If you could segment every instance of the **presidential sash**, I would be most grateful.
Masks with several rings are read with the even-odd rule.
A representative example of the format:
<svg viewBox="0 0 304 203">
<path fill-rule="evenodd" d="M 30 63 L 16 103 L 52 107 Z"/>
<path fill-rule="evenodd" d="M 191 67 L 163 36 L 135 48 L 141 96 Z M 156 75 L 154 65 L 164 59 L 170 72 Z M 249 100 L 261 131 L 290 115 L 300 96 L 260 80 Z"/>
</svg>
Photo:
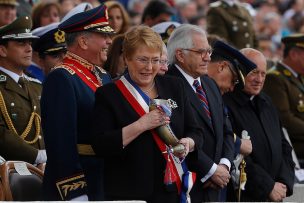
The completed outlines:
<svg viewBox="0 0 304 203">
<path fill-rule="evenodd" d="M 167 162 L 166 170 L 170 170 L 171 177 L 172 181 L 176 183 L 178 190 L 179 195 L 180 193 L 180 203 L 187 203 L 191 202 L 189 193 L 195 181 L 196 174 L 189 171 L 185 162 L 180 160 L 171 153 L 162 153 L 164 157 Z M 130 78 L 128 74 L 127 76 L 123 76 L 118 80 L 115 83 L 118 88 L 123 95 L 130 104 L 135 111 L 136 111 L 140 117 L 149 112 L 149 97 L 144 93 L 140 89 Z M 160 138 L 154 130 L 150 130 L 156 143 L 161 152 L 167 151 L 168 147 L 165 144 Z"/>
</svg>

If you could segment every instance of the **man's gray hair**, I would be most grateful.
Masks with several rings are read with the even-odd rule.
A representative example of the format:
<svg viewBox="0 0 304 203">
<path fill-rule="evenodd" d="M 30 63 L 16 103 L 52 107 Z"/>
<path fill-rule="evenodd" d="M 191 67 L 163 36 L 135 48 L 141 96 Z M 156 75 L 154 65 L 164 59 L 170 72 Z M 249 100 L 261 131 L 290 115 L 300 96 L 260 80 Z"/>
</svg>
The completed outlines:
<svg viewBox="0 0 304 203">
<path fill-rule="evenodd" d="M 176 60 L 175 53 L 177 49 L 189 49 L 193 47 L 194 46 L 193 41 L 193 34 L 199 34 L 203 36 L 203 37 L 207 37 L 205 31 L 201 28 L 195 25 L 187 24 L 183 24 L 175 29 L 171 35 L 169 39 L 167 44 L 168 54 L 168 59 L 170 64 L 173 64 L 177 62 Z"/>
</svg>

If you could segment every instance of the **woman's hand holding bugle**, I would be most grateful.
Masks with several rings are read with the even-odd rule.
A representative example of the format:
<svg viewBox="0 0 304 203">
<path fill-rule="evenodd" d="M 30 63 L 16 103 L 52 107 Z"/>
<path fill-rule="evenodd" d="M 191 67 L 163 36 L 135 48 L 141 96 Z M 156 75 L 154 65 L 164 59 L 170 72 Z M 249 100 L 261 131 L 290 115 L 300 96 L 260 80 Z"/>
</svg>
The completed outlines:
<svg viewBox="0 0 304 203">
<path fill-rule="evenodd" d="M 142 116 L 138 121 L 143 128 L 143 131 L 150 130 L 163 125 L 171 123 L 170 122 L 170 117 L 166 116 L 166 114 L 161 110 L 157 108 Z"/>
</svg>

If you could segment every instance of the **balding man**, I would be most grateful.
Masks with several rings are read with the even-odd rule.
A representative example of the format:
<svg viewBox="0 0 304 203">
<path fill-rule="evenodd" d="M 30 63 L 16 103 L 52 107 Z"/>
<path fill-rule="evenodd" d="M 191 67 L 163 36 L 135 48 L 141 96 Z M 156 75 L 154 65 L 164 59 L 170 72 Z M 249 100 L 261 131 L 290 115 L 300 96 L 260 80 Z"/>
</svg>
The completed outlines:
<svg viewBox="0 0 304 203">
<path fill-rule="evenodd" d="M 282 127 L 276 110 L 269 97 L 261 91 L 263 87 L 266 75 L 266 59 L 262 53 L 252 48 L 241 49 L 243 54 L 257 65 L 257 68 L 251 71 L 245 78 L 245 86 L 243 90 L 235 89 L 234 92 L 224 95 L 224 99 L 225 103 L 228 107 L 234 132 L 239 136 L 243 130 L 247 131 L 252 140 L 253 150 L 251 154 L 245 158 L 246 162 L 247 183 L 241 197 L 241 201 L 283 201 L 283 198 L 291 195 L 293 191 L 294 175 L 294 164 L 292 160 L 291 153 L 292 148 L 285 139 L 282 131 Z"/>
</svg>

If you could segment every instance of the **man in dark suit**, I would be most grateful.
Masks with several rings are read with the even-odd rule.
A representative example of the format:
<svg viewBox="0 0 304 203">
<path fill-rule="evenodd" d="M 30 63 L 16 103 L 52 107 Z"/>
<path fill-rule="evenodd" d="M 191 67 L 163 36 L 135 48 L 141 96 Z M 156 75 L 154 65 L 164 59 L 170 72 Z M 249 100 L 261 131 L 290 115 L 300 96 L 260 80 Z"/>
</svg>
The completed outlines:
<svg viewBox="0 0 304 203">
<path fill-rule="evenodd" d="M 258 46 L 258 41 L 257 41 L 252 18 L 247 9 L 237 1 L 229 0 L 220 0 L 210 4 L 210 8 L 207 12 L 207 30 L 208 34 L 214 34 L 219 36 L 226 40 L 230 44 L 239 49 L 247 47 L 254 47 L 254 48 Z"/>
<path fill-rule="evenodd" d="M 24 70 L 31 63 L 32 49 L 31 44 L 33 40 L 39 38 L 29 33 L 32 26 L 31 18 L 27 17 L 21 17 L 9 24 L 0 28 L 0 114 L 0 155 L 7 160 L 20 160 L 36 164 L 46 162 L 47 157 L 44 148 L 40 124 L 40 106 L 41 84 L 39 81 L 24 74 Z"/>
<path fill-rule="evenodd" d="M 245 86 L 243 90 L 237 89 L 232 93 L 224 95 L 224 100 L 228 108 L 234 131 L 238 136 L 243 130 L 247 131 L 252 141 L 253 149 L 252 153 L 245 158 L 246 164 L 247 183 L 241 197 L 241 201 L 281 201 L 286 197 L 292 195 L 294 179 L 294 164 L 292 160 L 291 153 L 292 149 L 284 137 L 279 117 L 276 109 L 267 95 L 261 92 L 266 76 L 266 60 L 262 53 L 256 50 L 249 48 L 241 50 L 244 55 L 256 64 L 257 68 L 251 71 L 245 78 Z"/>
<path fill-rule="evenodd" d="M 182 25 L 174 30 L 168 41 L 168 56 L 169 60 L 172 65 L 169 69 L 168 74 L 182 78 L 186 85 L 186 94 L 190 101 L 192 107 L 195 113 L 194 115 L 201 127 L 204 127 L 204 133 L 201 138 L 203 144 L 198 156 L 190 162 L 194 164 L 193 170 L 198 171 L 198 178 L 190 194 L 193 202 L 212 201 L 219 201 L 219 189 L 225 187 L 229 181 L 230 176 L 229 172 L 234 151 L 233 142 L 233 137 L 228 118 L 224 116 L 222 97 L 219 88 L 213 80 L 207 76 L 207 67 L 210 60 L 210 56 L 212 52 L 207 40 L 205 32 L 197 26 L 191 25 Z"/>
<path fill-rule="evenodd" d="M 88 145 L 90 132 L 90 119 L 95 99 L 94 95 L 97 88 L 111 81 L 110 77 L 100 66 L 104 63 L 107 58 L 107 50 L 112 42 L 110 36 L 114 31 L 108 24 L 106 7 L 102 5 L 93 9 L 74 15 L 67 20 L 59 24 L 59 29 L 66 33 L 67 53 L 61 64 L 54 68 L 49 74 L 44 82 L 41 103 L 42 124 L 44 133 L 47 153 L 50 158 L 46 166 L 43 183 L 44 200 L 103 200 L 103 160 L 95 157 L 92 148 Z"/>
<path fill-rule="evenodd" d="M 296 34 L 294 35 L 288 36 L 282 39 L 282 42 L 285 46 L 283 55 L 285 56 L 282 61 L 277 63 L 276 68 L 270 69 L 265 82 L 264 91 L 271 97 L 274 104 L 278 109 L 282 124 L 287 130 L 298 158 L 304 159 L 304 88 L 304 83 L 303 79 L 304 71 L 304 34 Z"/>
</svg>

